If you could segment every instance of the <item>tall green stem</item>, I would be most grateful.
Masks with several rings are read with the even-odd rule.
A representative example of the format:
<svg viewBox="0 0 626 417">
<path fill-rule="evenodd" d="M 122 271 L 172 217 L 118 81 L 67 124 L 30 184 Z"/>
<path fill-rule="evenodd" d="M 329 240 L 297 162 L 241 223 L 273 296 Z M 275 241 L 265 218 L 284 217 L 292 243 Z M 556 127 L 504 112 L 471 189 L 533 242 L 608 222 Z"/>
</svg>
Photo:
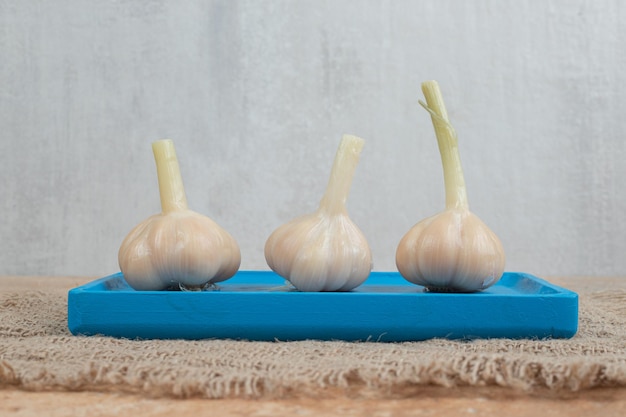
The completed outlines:
<svg viewBox="0 0 626 417">
<path fill-rule="evenodd" d="M 468 208 L 468 202 L 465 182 L 459 153 L 457 136 L 455 130 L 449 122 L 447 113 L 441 92 L 437 81 L 427 81 L 422 84 L 422 90 L 426 99 L 426 104 L 420 102 L 430 113 L 435 132 L 437 139 L 443 167 L 444 182 L 446 194 L 446 208 Z"/>
</svg>

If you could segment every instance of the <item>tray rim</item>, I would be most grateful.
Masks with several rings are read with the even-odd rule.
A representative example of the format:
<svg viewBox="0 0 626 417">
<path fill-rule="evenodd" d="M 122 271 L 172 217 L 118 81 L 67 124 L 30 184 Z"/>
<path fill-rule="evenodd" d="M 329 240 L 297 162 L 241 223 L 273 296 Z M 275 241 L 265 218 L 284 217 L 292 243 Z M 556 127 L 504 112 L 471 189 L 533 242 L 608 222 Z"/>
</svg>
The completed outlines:
<svg viewBox="0 0 626 417">
<path fill-rule="evenodd" d="M 471 293 L 440 293 L 424 291 L 424 287 L 408 282 L 396 271 L 373 271 L 365 282 L 352 291 L 332 292 L 269 291 L 265 290 L 261 291 L 240 291 L 229 289 L 231 280 L 242 279 L 241 275 L 256 274 L 270 275 L 275 279 L 285 280 L 270 270 L 240 270 L 234 277 L 218 284 L 220 287 L 220 291 L 193 291 L 187 292 L 158 290 L 138 291 L 131 288 L 103 290 L 98 288 L 108 282 L 124 278 L 122 272 L 116 272 L 89 282 L 69 290 L 71 294 L 82 292 L 102 294 L 106 293 L 119 294 L 134 294 L 138 297 L 145 295 L 189 296 L 192 295 L 219 296 L 223 294 L 249 294 L 253 295 L 272 294 L 290 294 L 290 296 L 316 296 L 320 297 L 335 296 L 371 296 L 375 295 L 392 296 L 398 296 L 402 295 L 417 296 L 422 295 L 430 297 L 494 297 L 499 296 L 514 297 L 537 296 L 537 293 L 525 293 L 503 294 L 493 293 L 487 290 Z M 578 297 L 578 293 L 526 272 L 506 271 L 503 276 L 493 287 L 507 287 L 504 283 L 506 278 L 517 277 L 527 279 L 545 288 L 551 289 L 552 293 L 542 293 L 541 295 L 547 297 Z M 385 286 L 415 288 L 415 292 L 398 293 L 388 292 L 373 292 L 363 291 L 372 285 L 372 281 L 380 279 L 385 276 L 391 276 L 398 283 L 383 284 L 375 283 L 377 287 Z M 254 282 L 244 281 L 240 285 L 263 285 L 270 284 L 264 281 Z"/>
</svg>

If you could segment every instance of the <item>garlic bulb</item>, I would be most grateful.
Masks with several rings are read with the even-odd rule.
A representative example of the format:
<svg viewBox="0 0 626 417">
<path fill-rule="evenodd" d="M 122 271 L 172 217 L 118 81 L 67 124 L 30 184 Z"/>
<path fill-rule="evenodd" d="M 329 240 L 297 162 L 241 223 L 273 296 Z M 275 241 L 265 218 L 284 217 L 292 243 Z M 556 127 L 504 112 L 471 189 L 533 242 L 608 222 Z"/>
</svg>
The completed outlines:
<svg viewBox="0 0 626 417">
<path fill-rule="evenodd" d="M 437 138 L 443 166 L 446 195 L 446 207 L 443 212 L 423 220 L 411 228 L 401 240 L 396 251 L 396 264 L 401 275 L 410 282 L 424 286 L 432 291 L 463 292 L 472 292 L 484 289 L 496 283 L 504 273 L 505 255 L 500 239 L 477 216 L 470 212 L 467 197 L 465 182 L 461 165 L 456 134 L 449 122 L 444 103 L 437 82 L 430 81 L 422 84 L 422 88 L 427 104 L 419 102 L 430 113 Z"/>
<path fill-rule="evenodd" d="M 121 245 L 118 255 L 119 264 L 124 277 L 130 286 L 137 290 L 161 290 L 178 283 L 183 289 L 200 289 L 206 286 L 232 277 L 238 270 L 241 258 L 239 246 L 233 237 L 211 219 L 188 209 L 186 197 L 175 149 L 172 140 L 166 139 L 152 143 L 153 151 L 156 163 L 162 210 L 161 214 L 153 215 L 132 229 Z"/>
<path fill-rule="evenodd" d="M 348 291 L 362 284 L 368 277 L 372 268 L 372 257 L 368 243 L 364 235 L 349 217 L 345 206 L 353 176 L 364 141 L 356 136 L 344 135 L 337 152 L 326 191 L 316 212 L 299 217 L 281 226 L 270 235 L 265 244 L 265 258 L 271 269 L 287 280 L 299 291 Z"/>
</svg>

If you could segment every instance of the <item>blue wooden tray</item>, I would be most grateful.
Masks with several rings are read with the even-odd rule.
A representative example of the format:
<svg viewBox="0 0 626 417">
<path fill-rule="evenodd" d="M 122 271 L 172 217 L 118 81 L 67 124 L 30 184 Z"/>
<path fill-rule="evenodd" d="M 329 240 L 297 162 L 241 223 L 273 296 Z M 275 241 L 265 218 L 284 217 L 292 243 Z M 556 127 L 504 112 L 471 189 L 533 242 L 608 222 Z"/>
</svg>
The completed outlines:
<svg viewBox="0 0 626 417">
<path fill-rule="evenodd" d="M 423 287 L 408 283 L 396 272 L 373 272 L 365 283 L 351 292 L 335 293 L 305 293 L 287 289 L 283 279 L 271 271 L 240 271 L 230 280 L 220 283 L 219 290 L 196 292 L 166 291 L 135 291 L 125 282 L 121 273 L 102 278 L 70 291 L 68 299 L 68 323 L 70 331 L 76 335 L 103 335 L 136 339 L 201 339 L 208 338 L 293 341 L 305 339 L 390 342 L 423 340 L 433 338 L 464 339 L 489 338 L 570 338 L 576 333 L 578 322 L 578 295 L 526 273 L 506 273 L 497 284 L 482 292 L 470 294 L 427 293 Z"/>
</svg>

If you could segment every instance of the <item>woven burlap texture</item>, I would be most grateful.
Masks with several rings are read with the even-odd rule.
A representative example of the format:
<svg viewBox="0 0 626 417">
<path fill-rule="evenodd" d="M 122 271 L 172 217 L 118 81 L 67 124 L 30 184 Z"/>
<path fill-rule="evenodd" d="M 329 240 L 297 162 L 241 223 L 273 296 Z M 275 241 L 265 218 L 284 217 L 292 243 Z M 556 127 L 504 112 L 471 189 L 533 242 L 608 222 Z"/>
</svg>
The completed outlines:
<svg viewBox="0 0 626 417">
<path fill-rule="evenodd" d="M 579 331 L 574 338 L 567 340 L 512 340 L 506 339 L 463 341 L 434 340 L 408 343 L 359 343 L 310 341 L 292 342 L 258 342 L 223 340 L 130 340 L 105 337 L 74 337 L 67 330 L 67 293 L 59 291 L 46 293 L 29 291 L 0 295 L 0 387 L 13 387 L 35 391 L 79 391 L 92 390 L 141 394 L 149 397 L 274 398 L 297 395 L 315 395 L 326 392 L 374 393 L 378 396 L 414 395 L 418 388 L 427 385 L 444 386 L 497 386 L 526 391 L 572 392 L 599 387 L 626 386 L 626 291 L 580 294 Z M 497 312 L 485 312 L 485 320 Z"/>
</svg>

